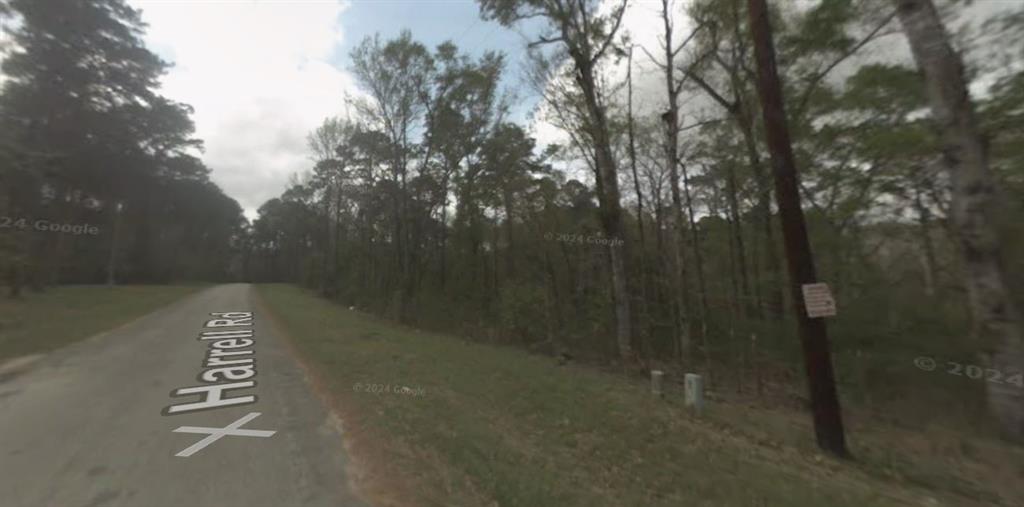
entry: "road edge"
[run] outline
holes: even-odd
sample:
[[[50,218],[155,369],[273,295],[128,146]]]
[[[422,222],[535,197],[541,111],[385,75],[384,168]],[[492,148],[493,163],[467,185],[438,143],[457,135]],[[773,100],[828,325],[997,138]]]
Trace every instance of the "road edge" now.
[[[265,318],[273,333],[280,337],[283,347],[294,360],[302,373],[304,381],[313,395],[323,407],[330,420],[332,429],[336,432],[346,454],[344,479],[348,490],[360,501],[368,505],[377,505],[370,502],[370,488],[365,472],[356,457],[350,438],[345,437],[349,434],[345,430],[343,413],[327,385],[323,374],[316,370],[300,351],[278,315],[273,311],[258,289],[256,284],[249,284],[249,296],[254,306]]]
[[[214,289],[217,285],[197,288],[168,303],[113,327],[106,329],[46,352],[30,354],[11,358],[0,362],[0,383],[6,382],[32,370],[46,360],[57,358],[68,353],[67,351],[77,348],[134,324],[153,315],[180,304],[190,298],[198,295],[205,291]]]

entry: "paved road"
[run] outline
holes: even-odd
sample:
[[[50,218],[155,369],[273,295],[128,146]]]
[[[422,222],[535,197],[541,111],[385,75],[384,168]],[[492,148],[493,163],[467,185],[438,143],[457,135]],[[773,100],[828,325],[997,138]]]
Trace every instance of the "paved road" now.
[[[248,285],[236,284],[207,289],[120,328],[57,351],[38,362],[31,371],[0,383],[0,504],[6,507],[207,506],[326,506],[339,507],[362,506],[348,489],[344,468],[346,459],[338,430],[309,387],[298,364],[253,303]],[[160,411],[172,404],[199,400],[195,397],[171,398],[171,390],[199,385],[210,342],[197,340],[212,312],[254,312],[253,335],[256,363],[256,388],[226,393],[230,396],[257,394],[256,403],[164,416]],[[225,436],[188,457],[175,456],[208,435],[172,432],[181,426],[224,427],[255,411],[262,414],[245,423],[243,429],[277,431],[271,437]]]

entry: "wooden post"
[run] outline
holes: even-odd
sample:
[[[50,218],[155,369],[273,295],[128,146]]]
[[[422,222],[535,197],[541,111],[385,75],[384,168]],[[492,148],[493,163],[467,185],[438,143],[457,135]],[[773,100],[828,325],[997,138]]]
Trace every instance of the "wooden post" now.
[[[685,406],[692,408],[697,415],[702,415],[704,403],[703,400],[703,380],[701,376],[697,374],[687,373],[685,376]]]

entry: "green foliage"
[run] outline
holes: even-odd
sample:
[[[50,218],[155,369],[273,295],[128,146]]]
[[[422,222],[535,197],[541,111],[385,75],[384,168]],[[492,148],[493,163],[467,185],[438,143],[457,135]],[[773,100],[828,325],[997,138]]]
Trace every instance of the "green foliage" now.
[[[155,90],[167,64],[143,46],[143,26],[139,12],[120,0],[34,2],[26,0],[11,0],[4,5],[20,20],[5,27],[14,45],[1,66],[5,77],[0,102],[0,194],[0,214],[33,220],[45,219],[62,223],[87,222],[103,231],[99,237],[65,239],[45,234],[28,234],[18,240],[15,257],[25,262],[5,265],[0,255],[0,270],[36,287],[63,282],[97,282],[109,278],[128,281],[161,281],[197,278],[226,280],[244,224],[241,208],[208,180],[209,171],[196,156],[203,143],[193,137],[192,107],[162,98]],[[112,257],[114,273],[104,273]]]
[[[502,287],[499,295],[498,304],[500,319],[500,327],[505,330],[515,342],[528,345],[533,344],[547,340],[547,332],[551,325],[548,321],[548,306],[545,301],[548,296],[542,287],[534,285],[522,284],[516,284]]]
[[[614,12],[591,10],[596,3],[480,0],[482,17],[510,25],[537,16],[550,30],[534,43],[572,54],[547,54],[532,77],[543,77],[545,118],[569,133],[568,144],[541,151],[528,129],[508,122],[506,96],[498,85],[504,72],[504,56],[490,53],[473,60],[450,42],[429,50],[404,32],[394,40],[366,39],[352,54],[361,85],[369,95],[339,136],[313,150],[324,153],[311,174],[262,208],[248,240],[256,278],[341,286],[341,299],[409,323],[485,341],[506,341],[548,352],[566,351],[591,361],[616,360],[616,295],[609,277],[613,248],[593,242],[604,231],[601,175],[596,170],[596,117],[604,115],[618,180],[625,183],[623,238],[636,349],[649,364],[709,372],[720,390],[746,389],[756,363],[764,375],[778,375],[787,393],[802,374],[801,349],[790,316],[790,288],[781,262],[772,266],[772,249],[781,257],[782,246],[754,83],[744,1],[689,2],[685,11],[703,27],[674,64],[687,79],[680,87],[681,101],[702,104],[681,120],[680,162],[688,172],[679,194],[693,199],[694,226],[684,212],[682,237],[677,237],[661,110],[632,117],[635,159],[630,157],[630,121],[607,56],[595,58],[599,116],[586,107],[580,34],[557,24],[562,14],[614,20]],[[934,169],[941,145],[927,108],[921,74],[895,62],[858,59],[886,43],[893,11],[887,1],[846,0],[813,3],[804,8],[782,3],[773,12],[805,213],[819,278],[829,283],[838,298],[839,316],[829,321],[841,390],[862,403],[888,409],[913,392],[922,392],[923,410],[949,424],[978,423],[966,388],[921,380],[910,361],[920,354],[968,361],[976,348],[969,340],[960,259],[947,224],[950,179]],[[992,136],[992,166],[1000,174],[1011,201],[1023,195],[1019,75],[996,80],[989,95],[978,98],[982,121]],[[1008,233],[1008,267],[1019,293],[1023,241]],[[950,388],[954,415],[944,417],[936,404]],[[675,241],[686,273],[676,278]],[[681,347],[684,332],[693,340],[692,351]],[[1009,223],[1024,214],[1009,210],[1004,216]],[[610,25],[587,36],[608,36]]]

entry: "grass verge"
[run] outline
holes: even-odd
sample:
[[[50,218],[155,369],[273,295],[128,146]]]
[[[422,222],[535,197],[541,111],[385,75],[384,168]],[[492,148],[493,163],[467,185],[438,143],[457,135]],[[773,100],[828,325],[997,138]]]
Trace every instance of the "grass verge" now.
[[[66,286],[53,288],[41,293],[26,292],[21,299],[0,298],[0,362],[12,358],[32,354],[44,353],[126,323],[202,288],[198,285],[162,285],[158,286]]]
[[[679,388],[673,385],[665,400],[652,399],[644,383],[578,366],[559,367],[549,358],[531,355],[517,349],[475,344],[448,336],[417,331],[337,306],[290,285],[259,285],[260,294],[343,418],[348,448],[357,464],[356,483],[375,505],[475,506],[763,506],[1020,505],[1021,495],[1008,479],[1024,471],[1022,453],[987,443],[965,443],[959,436],[905,434],[851,418],[851,448],[860,461],[841,463],[816,453],[806,415],[801,411],[712,402],[703,418],[693,417],[681,406]],[[366,392],[374,385],[410,387],[422,395]]]

